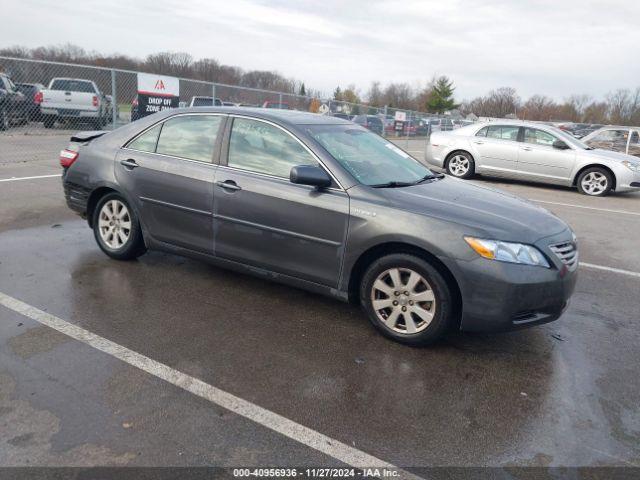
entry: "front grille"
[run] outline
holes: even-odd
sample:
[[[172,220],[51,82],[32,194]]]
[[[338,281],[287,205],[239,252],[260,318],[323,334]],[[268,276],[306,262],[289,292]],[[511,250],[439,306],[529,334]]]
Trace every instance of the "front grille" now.
[[[549,247],[552,252],[560,259],[562,263],[568,266],[571,271],[576,268],[578,264],[578,252],[577,245],[573,242],[566,242],[564,243],[556,244]]]

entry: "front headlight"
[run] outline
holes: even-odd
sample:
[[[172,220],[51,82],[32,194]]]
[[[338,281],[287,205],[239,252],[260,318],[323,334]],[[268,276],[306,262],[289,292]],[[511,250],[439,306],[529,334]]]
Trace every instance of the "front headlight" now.
[[[505,242],[497,240],[480,239],[472,237],[464,237],[465,240],[473,250],[481,256],[488,259],[506,262],[545,267],[550,269],[550,265],[542,253],[534,246],[518,243]]]
[[[640,173],[640,163],[633,162],[626,160],[625,160],[621,162],[624,165],[632,171]]]

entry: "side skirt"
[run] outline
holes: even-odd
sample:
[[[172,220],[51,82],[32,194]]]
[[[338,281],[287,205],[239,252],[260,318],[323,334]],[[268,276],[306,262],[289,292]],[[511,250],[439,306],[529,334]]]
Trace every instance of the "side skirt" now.
[[[147,247],[151,250],[157,250],[206,262],[215,266],[279,283],[326,296],[339,300],[343,302],[348,302],[348,292],[295,277],[264,269],[204,253],[195,251],[163,242],[150,238],[146,238]]]

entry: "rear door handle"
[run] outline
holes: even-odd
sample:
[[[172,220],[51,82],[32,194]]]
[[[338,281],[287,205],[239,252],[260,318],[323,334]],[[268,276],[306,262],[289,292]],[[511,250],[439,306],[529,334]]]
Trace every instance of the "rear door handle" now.
[[[474,141],[475,144],[479,144],[480,145],[485,143],[482,141]]]
[[[235,191],[243,189],[233,181],[231,180],[228,180],[224,181],[219,181],[215,184],[222,188],[228,190],[233,190]]]
[[[131,159],[125,159],[127,160],[122,160],[120,161],[121,165],[125,166],[128,170],[132,170],[137,167],[139,167],[135,160]]]

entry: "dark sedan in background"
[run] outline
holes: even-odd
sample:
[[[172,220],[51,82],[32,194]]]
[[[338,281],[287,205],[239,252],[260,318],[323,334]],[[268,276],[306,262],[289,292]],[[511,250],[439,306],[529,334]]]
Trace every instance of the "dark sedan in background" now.
[[[393,144],[366,129],[339,118],[292,111],[203,107],[160,112],[111,132],[76,133],[69,147],[61,152],[64,190],[69,207],[86,217],[100,248],[114,259],[134,259],[150,248],[181,254],[360,304],[373,325],[384,335],[402,343],[416,345],[434,342],[449,328],[468,330],[505,330],[553,321],[562,314],[575,287],[578,259],[575,235],[562,220],[530,202],[434,173]]]
[[[6,130],[15,124],[23,124],[28,122],[29,118],[29,101],[25,95],[18,90],[8,75],[0,73],[0,130]]]
[[[25,97],[25,106],[27,115],[30,121],[42,121],[43,119],[40,109],[40,105],[42,101],[42,92],[45,88],[44,84],[34,83],[16,83],[15,85],[17,90],[21,92]]]

